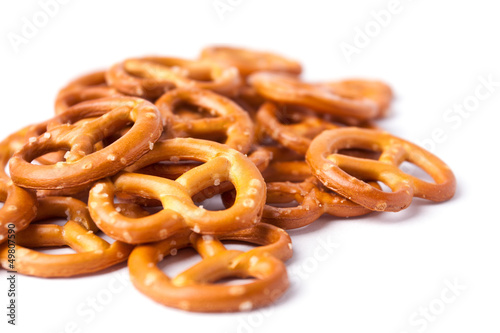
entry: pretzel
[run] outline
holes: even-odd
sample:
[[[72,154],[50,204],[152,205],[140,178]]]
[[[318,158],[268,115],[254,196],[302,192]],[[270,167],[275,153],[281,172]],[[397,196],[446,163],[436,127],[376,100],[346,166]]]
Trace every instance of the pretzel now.
[[[310,108],[318,112],[324,113],[340,117],[351,118],[362,120],[367,120],[372,119],[380,113],[377,103],[370,99],[348,98],[340,96],[332,92],[329,88],[314,84],[303,82],[292,76],[274,73],[264,72],[260,72],[251,75],[248,79],[249,84],[255,88],[257,92],[266,98],[280,103],[293,104],[299,105]]]
[[[72,106],[84,101],[108,97],[124,96],[115,89],[107,85],[105,77],[105,71],[99,71],[84,75],[74,80],[60,90],[56,98],[55,105],[55,115],[62,113]]]
[[[183,229],[190,228],[194,231],[207,234],[224,233],[248,228],[259,221],[265,201],[264,182],[258,169],[242,154],[224,145],[209,141],[189,138],[176,138],[157,143],[153,150],[127,169],[128,173],[121,173],[110,180],[102,180],[96,183],[90,192],[89,201],[90,213],[99,228],[111,237],[133,244],[162,240]],[[229,209],[221,211],[208,211],[194,204],[192,197],[207,187],[224,182],[229,181],[235,186],[237,193],[236,203]],[[116,211],[113,202],[115,192],[123,192],[133,195],[161,201],[163,210],[144,218],[138,219],[126,218]],[[133,172],[151,164],[174,159],[179,160],[197,160],[205,163],[188,171],[174,181],[158,177],[139,174]]]
[[[372,210],[381,211],[398,211],[407,207],[411,202],[414,196],[438,202],[448,200],[455,194],[456,182],[453,173],[447,165],[433,154],[414,144],[381,131],[355,128],[342,128],[323,132],[313,140],[306,155],[306,159],[315,175],[325,186],[359,204]],[[380,151],[381,155],[378,160],[365,159],[336,153],[342,148],[359,148]],[[405,160],[420,167],[432,177],[435,183],[430,183],[401,171],[398,166]],[[364,182],[360,178],[380,181],[390,187],[392,192],[384,192]]]
[[[349,80],[345,80],[333,82],[326,82],[319,85],[326,87],[333,92],[333,93],[346,98],[357,99],[368,99],[377,103],[379,112],[376,118],[381,118],[386,116],[390,106],[393,96],[392,88],[386,84],[380,81],[357,79],[353,79]]]
[[[154,105],[144,100],[130,97],[115,97],[83,102],[76,105],[46,123],[48,131],[38,137],[32,137],[26,145],[13,155],[10,161],[10,171],[13,181],[20,186],[37,189],[57,189],[80,186],[90,183],[98,179],[114,174],[134,162],[141,156],[153,148],[154,143],[162,133],[162,125],[159,113]],[[36,165],[29,163],[38,157],[50,152],[61,150],[68,150],[66,161],[52,165]],[[122,137],[108,146],[94,153],[94,147],[96,143],[129,124],[134,123],[131,129]],[[100,117],[94,120],[75,125],[76,121],[88,117]]]
[[[320,117],[313,112],[307,109],[298,108],[291,105],[285,105],[281,107],[272,102],[265,102],[259,109],[257,113],[257,123],[260,130],[282,145],[302,155],[305,155],[312,139],[321,132],[328,129],[334,129],[346,126],[340,119],[336,120],[328,120]],[[357,125],[364,128],[376,128],[376,125],[370,121],[365,121]]]
[[[20,231],[26,228],[35,216],[37,211],[37,201],[34,191],[27,190],[15,185],[5,171],[5,168],[10,158],[23,144],[25,135],[28,129],[28,126],[12,134],[0,142],[0,202],[5,203],[0,209],[0,244],[7,240],[8,232],[8,225],[13,223],[16,232]]]
[[[164,163],[163,162],[149,165],[134,172],[166,178],[174,180],[176,179],[188,171],[202,164],[198,162],[189,162],[181,164],[177,162]],[[198,193],[192,196],[194,202],[199,203],[214,196],[235,189],[232,183],[228,181],[224,181],[222,182],[217,182],[218,185],[209,186]],[[263,147],[253,147],[253,151],[248,156],[249,160],[256,166],[259,171],[263,172],[268,166],[272,158],[272,151]],[[138,198],[121,193],[117,194],[120,200],[124,199],[128,202],[136,203],[147,206],[160,206],[161,202],[154,200],[142,200]]]
[[[228,146],[244,153],[248,152],[254,140],[254,127],[252,121],[246,112],[229,99],[207,90],[192,88],[179,88],[170,91],[161,96],[155,104],[164,118],[172,119],[172,136],[177,137],[212,138],[225,132],[227,138],[225,142]],[[206,117],[195,119],[176,114],[176,108],[184,103],[202,109],[208,110],[213,117],[212,118]]]
[[[160,242],[137,246],[130,256],[128,263],[131,279],[135,287],[141,292],[157,302],[167,306],[189,311],[204,312],[223,312],[246,311],[273,303],[285,292],[289,285],[285,265],[281,262],[291,257],[292,249],[290,237],[283,230],[264,223],[259,223],[249,229],[215,237],[185,231]],[[187,247],[192,247],[201,255],[202,261],[173,278],[169,278],[156,265],[168,255],[176,255],[178,251]],[[225,249],[221,240],[237,240],[262,245],[247,252]],[[252,282],[240,285],[216,284],[220,279],[231,278],[255,278]]]
[[[67,223],[62,227],[56,224],[32,224],[22,232],[17,233],[15,251],[16,255],[15,270],[22,274],[43,277],[66,277],[86,274],[99,271],[126,260],[132,250],[133,246],[117,241],[111,245],[95,234],[98,230],[89,215],[86,205],[82,202],[76,199],[68,197],[49,197],[39,199],[39,209],[35,221],[42,221],[53,217],[68,218]],[[78,253],[55,255],[42,253],[32,249],[40,247],[53,247],[68,246]],[[0,247],[0,261],[3,268],[8,268],[8,245],[3,243]],[[130,209],[127,214],[134,216],[138,214],[136,210]],[[121,210],[125,211],[125,207]]]
[[[235,95],[241,83],[239,73],[236,68],[217,65],[215,64],[202,61],[193,61],[184,59],[167,57],[145,57],[128,59],[111,67],[106,74],[106,78],[109,85],[126,94],[150,99],[154,99],[160,96],[167,91],[176,87],[194,87],[212,90],[227,95]]]
[[[261,71],[282,72],[295,75],[299,75],[302,71],[302,67],[298,62],[273,53],[226,46],[212,46],[202,49],[200,56],[200,60],[211,61],[221,65],[238,68],[238,69],[242,76],[247,76],[255,72]]]
[[[267,196],[262,218],[262,222],[268,223],[284,229],[293,229],[303,227],[313,222],[326,213],[333,216],[342,217],[351,217],[364,215],[370,213],[371,211],[327,189],[312,175],[309,167],[305,161],[290,161],[286,162],[272,162],[263,174],[266,180]],[[234,191],[222,193],[223,202],[226,207],[230,207],[234,200]],[[292,207],[277,207],[272,205],[295,202],[299,205]]]

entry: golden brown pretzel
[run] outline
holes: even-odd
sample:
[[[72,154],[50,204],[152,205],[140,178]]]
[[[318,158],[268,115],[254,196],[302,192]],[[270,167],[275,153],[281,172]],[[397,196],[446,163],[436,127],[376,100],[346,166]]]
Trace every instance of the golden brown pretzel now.
[[[386,116],[393,98],[393,93],[391,88],[384,82],[372,80],[354,79],[347,80],[321,83],[320,85],[326,87],[336,94],[347,98],[358,99],[367,99],[372,100],[377,103],[379,112],[377,118],[385,117]]]
[[[106,78],[109,85],[126,94],[150,99],[154,99],[160,96],[167,91],[175,87],[194,87],[212,90],[227,95],[232,95],[236,94],[241,84],[241,79],[238,70],[233,67],[222,66],[202,61],[195,61],[177,58],[165,57],[144,57],[128,59],[111,67],[106,74]]]
[[[49,197],[39,199],[39,209],[35,221],[42,221],[53,217],[67,218],[68,222],[62,227],[56,224],[37,224],[33,223],[26,229],[16,234],[15,259],[15,269],[18,273],[42,277],[67,277],[95,272],[106,268],[118,263],[125,261],[132,250],[133,246],[117,241],[111,245],[94,233],[98,230],[89,215],[86,205],[81,201],[68,197]],[[53,247],[68,246],[78,253],[55,255],[42,253],[33,249],[40,247]],[[0,247],[0,261],[3,268],[8,268],[8,245],[3,243]]]
[[[346,126],[343,119],[328,120],[320,117],[309,109],[299,108],[289,105],[279,106],[272,102],[265,102],[259,109],[257,113],[257,121],[258,129],[282,145],[302,155],[305,155],[312,139],[321,132],[328,129],[334,129]],[[356,125],[365,128],[377,128],[375,124],[371,121],[364,121]]]
[[[113,88],[107,85],[105,77],[105,71],[99,71],[84,75],[70,82],[70,83],[60,90],[56,98],[55,105],[55,114],[59,114],[65,111],[72,106],[76,104],[84,101],[108,97],[124,96]]]
[[[177,137],[212,138],[217,136],[225,133],[226,140],[225,143],[230,147],[244,153],[248,152],[254,140],[254,128],[253,123],[248,114],[235,103],[229,99],[208,90],[192,88],[179,88],[170,91],[161,96],[155,103],[161,114],[168,119],[172,119],[172,136]],[[176,115],[176,110],[178,105],[186,104],[194,106],[200,109],[208,110],[213,117],[204,117],[197,119],[186,118],[181,115]]]
[[[59,189],[67,187],[75,187],[90,183],[98,179],[114,174],[134,162],[141,156],[153,148],[154,143],[161,135],[163,128],[158,110],[154,105],[142,99],[127,97],[115,97],[83,102],[76,105],[47,122],[48,131],[38,137],[33,137],[10,159],[10,170],[13,181],[17,184],[27,188],[44,189]],[[52,165],[36,165],[29,163],[38,157],[50,152],[62,150],[67,150],[66,161]],[[95,144],[110,135],[129,124],[134,123],[131,129],[123,136],[108,146],[94,153]],[[96,116],[100,118],[76,125],[72,124],[83,118]]]
[[[313,222],[325,213],[339,217],[350,217],[364,215],[370,213],[371,211],[327,189],[313,176],[309,167],[305,161],[287,161],[285,162],[272,162],[263,174],[266,182],[267,192],[266,204],[263,211],[262,222],[269,223],[284,229],[293,229],[303,227]],[[234,191],[223,193],[222,198],[225,206],[229,208],[234,200]],[[272,206],[276,204],[291,203],[295,201],[298,205],[291,207]]]
[[[299,75],[302,70],[301,64],[294,60],[286,58],[277,54],[272,53],[240,48],[225,46],[213,46],[204,48],[201,52],[200,57],[201,60],[210,61],[223,65],[238,68],[242,76],[247,76],[255,72],[261,71],[282,72],[290,74]]]
[[[9,136],[0,142],[0,202],[5,203],[0,209],[0,244],[7,240],[8,232],[8,225],[13,223],[16,232],[23,230],[27,227],[36,214],[38,205],[34,191],[24,189],[14,184],[10,178],[5,172],[5,168],[12,155],[23,145],[26,133],[30,127],[25,127]]]
[[[447,165],[437,157],[419,146],[381,131],[355,128],[342,128],[323,132],[313,140],[306,155],[306,159],[314,173],[325,186],[359,204],[372,210],[381,211],[398,211],[405,208],[411,203],[413,196],[419,197],[435,201],[444,201],[449,199],[455,194],[456,182],[453,173]],[[399,169],[399,165],[405,161],[412,163],[426,171],[436,183],[430,183],[405,173]],[[367,149],[382,152],[378,160],[366,159],[336,153],[343,148],[356,148]],[[393,192],[384,192],[364,182],[360,178],[380,181],[390,187]]]
[[[137,173],[161,177],[173,180],[176,179],[188,171],[203,164],[199,162],[192,162],[188,161],[176,162],[171,161],[167,162],[162,161],[161,163],[155,163],[147,166],[135,171]],[[233,190],[234,188],[233,184],[228,181],[214,181],[214,185],[206,188],[191,197],[195,203],[200,203],[207,199],[215,196],[224,192]],[[261,172],[265,170],[272,158],[272,151],[264,147],[254,146],[252,151],[248,156],[249,159]],[[134,203],[149,207],[157,207],[161,206],[161,202],[157,200],[141,198],[123,193],[116,193],[117,197],[120,201]]]
[[[379,113],[378,105],[374,101],[369,99],[351,98],[341,96],[333,93],[331,89],[317,84],[307,83],[302,81],[295,77],[281,74],[265,72],[261,72],[250,75],[248,82],[256,89],[258,93],[268,99],[281,103],[301,105],[301,106],[308,107],[316,111],[340,117],[353,118],[360,120],[367,120],[375,118]]]
[[[96,183],[90,192],[89,201],[90,212],[98,227],[111,237],[133,244],[162,240],[183,229],[190,228],[194,231],[209,234],[219,234],[247,228],[259,221],[265,201],[265,184],[259,171],[244,155],[224,145],[209,141],[189,138],[176,138],[157,143],[154,149],[126,170],[132,172],[119,174],[111,180],[102,180]],[[208,211],[194,204],[192,197],[203,189],[229,180],[237,190],[236,204],[229,209],[221,211]],[[113,202],[115,191],[161,201],[163,210],[142,219],[128,219],[115,210]],[[188,171],[174,181],[158,177],[131,173],[148,165],[162,161],[169,161],[173,157],[179,160],[193,160],[205,163]]]
[[[160,242],[136,247],[129,258],[128,264],[133,284],[137,289],[157,302],[169,306],[189,311],[204,312],[223,312],[246,311],[271,304],[285,292],[289,285],[285,265],[281,262],[291,257],[292,251],[291,240],[286,232],[268,224],[260,223],[249,229],[215,237],[193,233],[185,231]],[[191,246],[203,257],[202,261],[171,279],[156,266],[164,257],[176,254],[179,250]],[[247,252],[226,249],[220,240],[237,240],[262,245]],[[219,279],[230,278],[255,278],[250,283],[239,285],[215,284]]]

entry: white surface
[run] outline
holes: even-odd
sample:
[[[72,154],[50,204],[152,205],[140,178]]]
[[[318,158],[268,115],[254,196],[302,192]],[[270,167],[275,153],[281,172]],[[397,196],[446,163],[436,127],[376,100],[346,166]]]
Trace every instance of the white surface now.
[[[498,161],[500,89],[498,83],[473,111],[466,115],[448,114],[446,110],[474,96],[481,77],[500,82],[498,34],[499,29],[498,10],[490,0],[460,1],[400,0],[398,13],[348,63],[340,48],[341,42],[352,43],[358,28],[373,26],[371,12],[390,7],[390,1],[269,1],[220,0],[233,5],[222,20],[212,5],[213,1],[68,1],[16,53],[8,38],[9,33],[21,34],[24,16],[30,20],[42,9],[37,1],[2,1],[0,5],[0,87],[2,120],[0,130],[1,137],[27,124],[51,117],[54,97],[59,88],[72,78],[89,71],[106,67],[129,56],[152,54],[194,57],[204,45],[226,43],[279,52],[302,61],[305,68],[304,77],[311,80],[333,79],[356,76],[381,79],[391,83],[397,96],[391,117],[380,124],[396,135],[418,143],[430,137],[440,127],[446,138],[432,150],[451,166],[458,180],[456,197],[447,203],[433,204],[418,199],[404,212],[379,214],[346,220],[325,218],[302,230],[291,231],[295,252],[288,264],[293,283],[291,289],[275,306],[251,312],[234,314],[191,314],[158,305],[134,289],[126,279],[126,266],[107,273],[72,279],[39,279],[18,275],[18,325],[14,328],[6,324],[6,290],[5,271],[0,271],[0,326],[2,332],[71,332],[71,322],[81,332],[141,331],[146,332],[294,332],[298,331],[339,332],[491,332],[499,330],[500,294],[498,200]],[[87,305],[88,297],[101,297],[98,312]],[[336,246],[330,255],[321,251],[320,244],[331,241]],[[418,312],[429,306],[431,317],[424,319]],[[449,283],[457,283],[467,289],[452,292]]]

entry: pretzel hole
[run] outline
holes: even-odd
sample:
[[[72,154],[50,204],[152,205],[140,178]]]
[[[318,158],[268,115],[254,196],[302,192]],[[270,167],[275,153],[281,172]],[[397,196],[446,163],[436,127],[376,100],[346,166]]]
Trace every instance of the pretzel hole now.
[[[227,250],[235,250],[243,252],[247,252],[255,249],[256,245],[248,242],[243,241],[231,240],[223,240],[224,246]]]
[[[57,218],[49,218],[38,221],[34,221],[30,223],[34,225],[47,224],[51,224],[61,226],[61,227],[65,225],[68,221],[67,219],[61,218],[55,217]]]
[[[158,263],[157,267],[166,274],[171,277],[176,276],[181,273],[198,263],[201,259],[200,255],[191,247],[187,247],[179,250],[172,248],[169,253],[165,254],[165,259]]]
[[[286,125],[290,125],[297,124],[301,123],[305,119],[307,115],[304,111],[299,108],[292,106],[284,105],[280,107],[278,112],[276,113],[276,117],[281,124]]]
[[[36,249],[36,251],[44,254],[53,255],[76,254],[75,253],[77,252],[70,247],[71,246],[64,245],[59,247],[54,246],[46,247],[34,247],[31,249]]]
[[[417,165],[413,163],[406,161],[404,161],[399,167],[400,170],[407,174],[415,177],[427,182],[433,183],[435,182],[431,176],[423,169]]]
[[[359,148],[344,148],[346,149],[341,149],[336,153],[340,154],[355,157],[369,159],[374,160],[378,160],[381,154],[381,152],[379,151],[367,149]]]
[[[389,192],[393,192],[391,188],[382,182],[380,181],[375,182],[377,183],[380,188],[378,189],[384,192],[391,193]]]
[[[193,200],[197,206],[209,211],[218,211],[226,209],[223,202],[221,195],[217,194],[213,195],[212,191],[217,190],[215,189],[208,188],[193,196]],[[201,192],[205,191],[205,194],[201,193]]]
[[[205,118],[214,118],[218,116],[216,111],[202,106],[194,105],[188,102],[184,101],[178,101],[175,105],[173,109],[174,114],[178,115],[180,117],[185,121],[190,120]]]
[[[65,161],[65,157],[64,157],[67,152],[66,150],[59,150],[57,151],[51,152],[38,157],[33,162],[32,160],[32,164],[47,165],[55,164],[58,162],[63,162]]]
[[[249,284],[255,282],[256,278],[254,277],[244,277],[246,278],[235,276],[231,276],[229,277],[225,277],[213,282],[214,284],[219,285],[226,285],[230,286],[235,285],[244,285]]]

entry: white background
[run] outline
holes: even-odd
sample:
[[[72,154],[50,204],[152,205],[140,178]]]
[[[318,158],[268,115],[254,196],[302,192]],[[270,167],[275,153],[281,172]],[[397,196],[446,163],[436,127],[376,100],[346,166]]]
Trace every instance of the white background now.
[[[293,284],[288,293],[274,306],[252,312],[233,314],[193,314],[167,308],[155,303],[135,290],[126,279],[126,265],[102,274],[70,279],[42,279],[18,276],[18,325],[14,328],[6,324],[7,285],[4,271],[0,271],[0,328],[4,332],[71,332],[73,324],[76,332],[108,332],[120,330],[152,332],[293,332],[298,331],[339,332],[499,332],[500,295],[498,193],[498,160],[500,89],[500,59],[498,10],[490,0],[462,1],[400,0],[397,12],[378,31],[372,11],[378,13],[390,6],[390,0],[364,1],[301,1],[221,0],[232,8],[220,16],[213,6],[213,0],[187,1],[70,1],[59,8],[43,27],[15,48],[9,40],[15,34],[22,36],[22,27],[43,9],[36,0],[19,1],[2,1],[0,5],[0,106],[3,119],[0,123],[0,136],[4,137],[16,129],[51,117],[54,98],[59,88],[75,77],[92,70],[106,67],[127,57],[154,54],[193,58],[207,44],[225,43],[278,52],[300,60],[305,66],[304,78],[310,80],[332,80],[349,77],[379,78],[391,84],[396,95],[391,116],[379,124],[398,136],[419,143],[429,142],[434,132],[441,132],[440,140],[431,149],[453,168],[458,181],[457,193],[450,202],[435,205],[418,199],[404,212],[379,214],[348,220],[325,218],[304,229],[291,232],[295,253],[288,265]],[[349,63],[341,50],[342,42],[354,45],[356,37],[359,48]],[[463,116],[446,110],[478,100]],[[367,45],[360,45],[359,29],[372,28]],[[98,312],[87,305],[91,297],[98,298]],[[335,249],[326,255],[320,245],[334,243]],[[481,77],[496,82],[490,89],[481,83]],[[477,91],[490,94],[480,100],[474,97]],[[457,288],[450,290],[449,284],[458,284]]]

